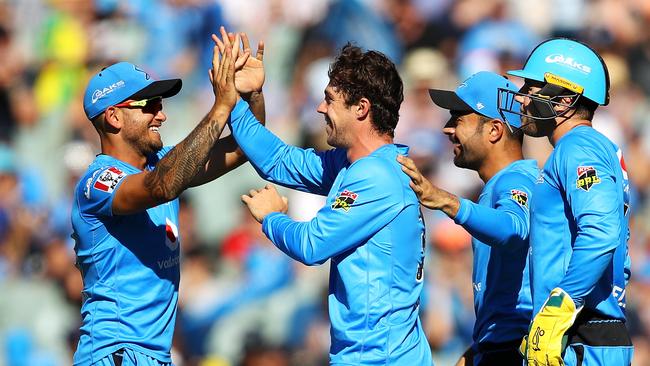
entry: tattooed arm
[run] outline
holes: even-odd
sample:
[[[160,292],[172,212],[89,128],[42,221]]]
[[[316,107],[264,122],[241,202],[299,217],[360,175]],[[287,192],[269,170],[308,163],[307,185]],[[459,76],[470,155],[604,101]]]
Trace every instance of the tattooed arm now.
[[[211,181],[242,165],[249,160],[240,149],[232,135],[229,136],[219,139],[211,151],[209,159],[204,168],[192,181],[190,185],[192,187],[200,185]],[[248,102],[251,110],[258,121],[263,125],[265,124],[265,104],[262,92],[252,92],[248,95],[242,95],[242,98]]]
[[[234,82],[235,58],[231,49],[225,49],[222,53],[215,45],[213,55],[212,69],[209,74],[215,96],[215,102],[210,111],[187,137],[177,145],[157,163],[154,170],[127,176],[116,190],[112,204],[113,215],[129,214],[139,212],[176,198],[186,189],[206,165],[211,150],[217,141],[237,100],[237,93]]]
[[[259,41],[257,51],[254,57],[252,57],[250,43],[246,33],[239,34],[244,49],[239,50],[239,44],[232,33],[227,33],[224,27],[220,27],[221,39],[213,35],[213,40],[222,53],[227,48],[233,49],[233,55],[240,55],[236,62],[235,86],[240,95],[249,105],[252,112],[258,121],[263,125],[265,124],[265,104],[262,89],[265,77],[263,62],[264,50],[264,43]],[[207,163],[192,182],[190,186],[197,186],[211,181],[240,166],[248,160],[232,136],[228,136],[219,140],[212,149]],[[243,57],[247,57],[245,62],[240,61]]]

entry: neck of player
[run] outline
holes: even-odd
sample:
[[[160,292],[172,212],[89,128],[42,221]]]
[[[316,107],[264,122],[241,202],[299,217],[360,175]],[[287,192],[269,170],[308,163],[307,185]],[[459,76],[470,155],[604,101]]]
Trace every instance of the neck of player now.
[[[518,160],[522,160],[523,156],[520,145],[518,146],[509,146],[493,150],[492,152],[488,153],[485,159],[479,168],[478,173],[482,181],[486,183],[496,174],[512,163]]]
[[[554,147],[559,140],[571,130],[579,126],[587,126],[592,127],[592,123],[590,120],[573,118],[570,118],[562,121],[558,121],[556,127],[553,131],[552,135],[548,137],[550,142]]]

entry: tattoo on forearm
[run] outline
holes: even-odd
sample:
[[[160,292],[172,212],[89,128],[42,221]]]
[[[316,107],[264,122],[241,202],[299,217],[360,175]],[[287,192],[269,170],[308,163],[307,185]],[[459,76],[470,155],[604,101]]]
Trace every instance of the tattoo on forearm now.
[[[204,167],[208,159],[210,150],[218,139],[225,125],[225,121],[220,121],[210,112],[186,138],[177,145],[162,159],[158,163],[153,171],[145,178],[145,185],[156,199],[163,201],[168,201],[174,199],[184,190],[189,187],[190,183],[194,178]]]

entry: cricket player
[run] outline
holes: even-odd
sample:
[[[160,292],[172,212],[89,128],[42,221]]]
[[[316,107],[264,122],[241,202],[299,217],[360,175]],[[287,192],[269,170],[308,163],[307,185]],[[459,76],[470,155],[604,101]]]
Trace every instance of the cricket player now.
[[[534,317],[527,338],[521,346],[529,365],[631,365],[633,349],[625,324],[626,285],[630,275],[630,264],[627,246],[629,213],[629,184],[621,149],[592,127],[593,114],[599,105],[607,105],[609,100],[609,78],[606,65],[599,55],[585,44],[570,39],[556,38],[541,43],[531,53],[522,70],[509,71],[510,75],[524,78],[525,84],[518,93],[502,89],[503,111],[522,115],[522,129],[528,136],[548,138],[554,148],[536,182],[531,204],[531,267],[533,310]]]
[[[310,222],[296,222],[286,215],[287,203],[271,185],[242,197],[270,240],[287,255],[307,265],[318,265],[330,260],[329,313],[331,324],[330,365],[432,365],[430,349],[419,319],[419,298],[423,287],[424,225],[417,199],[395,159],[398,154],[407,155],[408,148],[392,141],[403,96],[403,86],[394,64],[382,54],[374,51],[364,52],[356,46],[346,45],[329,70],[330,83],[324,91],[325,97],[316,110],[324,116],[329,143],[336,149],[320,152],[286,145],[258,123],[245,102],[238,103],[231,115],[231,131],[255,168],[264,179],[292,188],[327,196],[326,204]]]
[[[217,140],[242,89],[237,91],[234,78],[235,58],[241,61],[240,67],[257,76],[257,87],[261,88],[262,75],[253,71],[261,61],[261,53],[255,58],[229,51],[220,55],[215,51],[210,76],[215,96],[213,107],[189,135],[174,147],[163,147],[159,131],[166,119],[163,109],[163,99],[177,94],[181,88],[181,79],[155,80],[142,69],[128,62],[120,62],[103,69],[90,80],[84,96],[84,111],[100,136],[102,150],[75,187],[72,214],[77,264],[83,279],[83,294],[81,335],[74,357],[74,365],[128,366],[135,365],[171,365],[171,348],[178,301],[180,246],[178,223],[178,195],[187,188],[213,180],[245,162],[245,158],[232,139]],[[249,91],[252,96],[258,89]]]
[[[522,147],[523,134],[520,130],[520,117],[511,113],[500,114],[498,107],[499,89],[516,91],[514,84],[499,74],[484,71],[473,75],[461,83],[455,91],[429,90],[430,96],[435,104],[450,111],[451,117],[442,130],[454,145],[454,165],[476,171],[485,184],[477,203],[458,197],[435,186],[420,173],[410,158],[398,157],[404,171],[412,178],[412,186],[422,204],[427,208],[441,210],[472,235],[474,308],[476,317],[473,334],[473,343],[457,364],[471,366],[502,365],[522,366],[522,359],[518,349],[522,337],[527,334],[532,312],[528,267],[529,205],[538,172],[535,160],[523,160]]]

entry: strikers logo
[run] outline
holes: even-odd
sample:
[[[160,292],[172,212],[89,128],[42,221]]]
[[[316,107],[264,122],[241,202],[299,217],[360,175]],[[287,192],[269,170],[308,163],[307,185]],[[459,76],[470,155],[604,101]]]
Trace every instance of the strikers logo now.
[[[352,205],[356,200],[358,198],[358,194],[352,192],[345,190],[339,194],[335,201],[332,205],[332,209],[342,209],[346,212],[349,211]]]
[[[598,177],[597,172],[595,168],[591,166],[579,166],[577,169],[577,173],[578,177],[576,181],[576,187],[585,191],[589,191],[593,185],[598,184],[601,182],[600,178]]]
[[[150,75],[148,73],[141,69],[137,66],[136,66],[133,68],[137,71],[141,72],[145,75],[145,79],[148,80],[150,79]]]
[[[126,175],[120,170],[114,167],[110,167],[100,173],[98,178],[93,187],[98,190],[108,193],[112,193],[116,186]]]
[[[511,198],[511,199],[518,203],[520,205],[524,207],[528,207],[528,196],[526,192],[515,189],[510,190]]]

